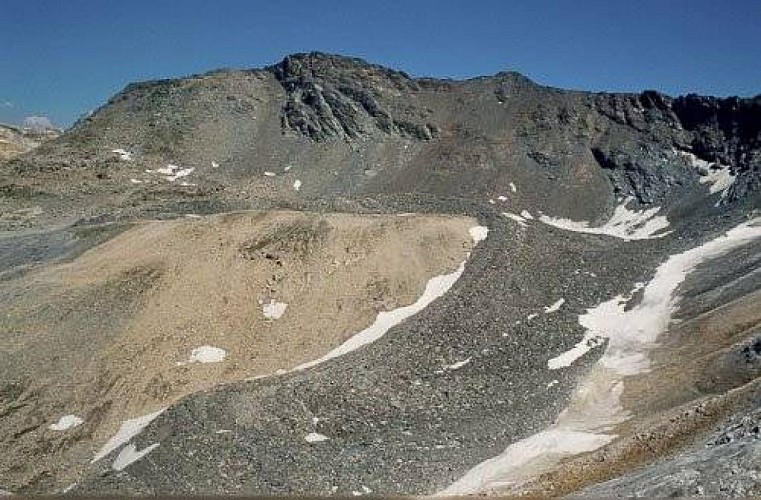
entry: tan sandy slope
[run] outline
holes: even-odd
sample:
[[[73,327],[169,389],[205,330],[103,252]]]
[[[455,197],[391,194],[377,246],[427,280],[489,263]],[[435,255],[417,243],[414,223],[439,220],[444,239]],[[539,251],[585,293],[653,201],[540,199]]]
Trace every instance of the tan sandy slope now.
[[[0,410],[0,472],[19,481],[11,487],[42,481],[47,474],[67,478],[116,432],[123,420],[153,412],[187,394],[225,382],[274,373],[320,357],[373,322],[378,312],[410,304],[420,296],[429,278],[454,271],[473,247],[468,230],[477,223],[472,218],[447,216],[371,216],[285,212],[247,212],[138,224],[68,263],[55,265],[1,284],[8,308],[0,323],[4,396]],[[205,345],[224,350],[227,357],[216,363],[189,363],[192,350]],[[51,431],[47,426],[68,413],[81,417],[85,423],[66,432]],[[273,300],[288,305],[279,319],[265,317],[263,308]]]

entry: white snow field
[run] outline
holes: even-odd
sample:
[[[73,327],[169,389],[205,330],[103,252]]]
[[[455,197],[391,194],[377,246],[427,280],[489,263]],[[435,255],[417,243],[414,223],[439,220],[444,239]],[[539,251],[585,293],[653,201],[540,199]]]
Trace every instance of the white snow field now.
[[[679,304],[679,297],[674,294],[678,287],[698,264],[717,257],[761,237],[761,217],[734,227],[724,235],[696,248],[672,256],[658,268],[652,280],[645,286],[641,302],[627,311],[626,304],[643,285],[637,284],[627,297],[618,296],[591,309],[579,317],[579,323],[587,329],[584,339],[571,349],[551,359],[547,366],[556,369],[568,366],[587,352],[596,344],[608,340],[605,352],[572,394],[569,405],[547,429],[512,444],[500,455],[476,465],[455,483],[438,494],[447,496],[483,493],[518,486],[531,478],[549,470],[563,458],[600,448],[618,437],[610,431],[615,425],[630,418],[620,405],[625,377],[649,371],[648,353],[654,347],[658,336],[667,330],[672,316]]]
[[[550,217],[542,214],[538,219],[543,223],[566,230],[583,233],[607,235],[629,241],[664,237],[671,232],[663,232],[669,225],[668,219],[664,216],[655,215],[660,211],[660,207],[655,207],[645,210],[636,211],[627,209],[627,205],[634,199],[629,196],[615,209],[611,219],[601,226],[591,227],[587,221],[574,221],[569,219]]]
[[[285,312],[287,308],[288,304],[283,302],[279,302],[272,298],[269,303],[263,305],[262,309],[263,313],[266,318],[276,320],[282,317]]]
[[[676,152],[686,158],[694,168],[696,168],[701,176],[699,180],[701,184],[709,184],[709,193],[712,194],[720,193],[721,195],[715,206],[719,206],[722,200],[727,196],[729,189],[735,182],[736,176],[732,174],[730,166],[717,163],[713,163],[700,159],[692,153],[683,151]]]
[[[121,148],[116,148],[118,149],[113,149],[112,152],[118,155],[119,155],[120,159],[126,161],[131,161],[132,159],[133,153],[125,150]]]
[[[327,436],[314,432],[307,434],[304,438],[306,442],[311,443],[316,443],[323,442],[329,439]]]
[[[139,451],[138,452],[134,443],[130,443],[122,449],[112,464],[112,469],[116,471],[120,471],[145,456],[159,446],[159,443],[155,443]]]
[[[227,354],[225,350],[217,347],[205,345],[192,349],[188,363],[215,363],[223,361]]]
[[[550,314],[556,312],[565,304],[565,300],[564,298],[560,298],[560,299],[553,303],[552,305],[544,307],[544,313],[546,314]]]
[[[64,431],[77,426],[81,425],[84,421],[83,419],[77,416],[73,415],[66,415],[61,417],[56,423],[49,425],[49,429],[56,431]]]
[[[135,437],[152,421],[167,409],[163,408],[156,412],[124,421],[115,435],[110,438],[108,442],[104,445],[91,461],[92,464],[125,444]]]
[[[180,166],[169,164],[165,167],[161,167],[155,170],[147,169],[146,168],[145,172],[151,174],[159,174],[164,176],[164,179],[170,182],[173,182],[180,178],[186,177],[195,171],[195,167],[185,168],[181,168]]]
[[[523,227],[527,227],[527,220],[519,215],[509,212],[502,212],[501,215],[510,219],[514,221],[519,225]]]

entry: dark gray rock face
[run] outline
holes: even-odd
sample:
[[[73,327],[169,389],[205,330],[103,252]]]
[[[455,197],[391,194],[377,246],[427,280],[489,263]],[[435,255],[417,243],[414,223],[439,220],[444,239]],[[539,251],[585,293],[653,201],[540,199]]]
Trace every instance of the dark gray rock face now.
[[[743,99],[735,97],[722,99],[691,94],[674,100],[672,106],[684,129],[692,133],[691,147],[696,155],[709,161],[715,161],[731,165],[739,177],[730,194],[731,199],[740,199],[759,189],[761,181],[761,95],[751,99]]]
[[[761,419],[761,410],[755,410],[734,417],[699,446],[669,459],[662,460],[613,480],[582,490],[579,495],[583,498],[596,497],[660,497],[736,497],[745,498],[756,497],[761,494],[761,435],[758,430]]]
[[[358,59],[350,59],[318,53],[287,56],[282,62],[269,68],[286,91],[287,97],[283,109],[282,122],[284,130],[292,130],[319,142],[332,138],[355,139],[378,130],[388,134],[423,140],[432,139],[437,132],[436,126],[424,121],[425,115],[411,117],[393,114],[380,103],[381,95],[391,92],[404,93],[418,91],[421,87],[404,73],[368,64]]]

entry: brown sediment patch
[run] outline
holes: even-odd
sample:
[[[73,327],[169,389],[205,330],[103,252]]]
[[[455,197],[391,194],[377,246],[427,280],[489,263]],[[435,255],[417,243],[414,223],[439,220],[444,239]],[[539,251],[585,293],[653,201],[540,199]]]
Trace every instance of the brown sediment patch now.
[[[5,317],[0,322],[8,362],[0,374],[19,385],[19,397],[0,402],[0,420],[9,434],[28,428],[21,437],[0,436],[0,475],[13,490],[34,484],[49,492],[51,484],[71,475],[61,472],[87,460],[119,427],[122,421],[155,411],[188,394],[219,384],[286,370],[323,355],[373,322],[378,312],[414,303],[431,277],[454,272],[474,246],[468,231],[477,221],[468,217],[425,215],[408,217],[282,212],[239,212],[198,218],[140,223],[69,262],[37,271],[6,285],[15,289]],[[210,345],[227,352],[222,362],[188,363],[193,348]],[[86,422],[68,432],[53,432],[46,427],[60,416],[69,413],[81,416]],[[266,317],[262,308],[272,300],[288,305],[279,319]],[[3,412],[14,405],[21,409]]]

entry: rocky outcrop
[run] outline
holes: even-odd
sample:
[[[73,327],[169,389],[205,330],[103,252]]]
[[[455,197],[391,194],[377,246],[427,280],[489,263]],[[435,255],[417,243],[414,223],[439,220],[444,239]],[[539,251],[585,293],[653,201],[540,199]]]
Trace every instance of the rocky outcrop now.
[[[343,139],[353,139],[374,134],[378,132],[421,140],[431,140],[437,133],[436,126],[426,121],[426,116],[392,109],[383,101],[399,92],[413,92],[420,89],[419,85],[404,73],[369,64],[359,59],[339,57],[318,53],[291,55],[270,69],[286,91],[287,96],[282,112],[282,125],[285,131],[292,131],[316,141],[322,141],[334,138]]]
[[[733,187],[730,195],[730,199],[739,199],[761,188],[761,95],[751,99],[734,97],[726,98],[704,97],[692,94],[672,100],[672,108],[683,128],[691,133],[691,146],[694,153],[704,159],[732,166],[738,175],[738,180]]]

